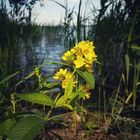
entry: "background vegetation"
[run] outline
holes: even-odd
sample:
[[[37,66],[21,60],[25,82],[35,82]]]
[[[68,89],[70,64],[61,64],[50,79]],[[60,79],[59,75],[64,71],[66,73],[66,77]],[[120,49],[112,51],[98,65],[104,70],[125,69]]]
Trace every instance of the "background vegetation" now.
[[[70,10],[68,4],[63,5],[54,0],[51,0],[60,6],[65,9],[65,16],[63,21],[57,26],[41,26],[31,23],[32,10],[33,6],[40,0],[9,0],[10,6],[7,10],[6,1],[1,0],[0,3],[0,131],[1,139],[7,139],[7,137],[15,140],[16,134],[18,135],[18,140],[26,136],[30,140],[35,138],[38,139],[52,139],[52,134],[59,139],[63,139],[59,135],[52,131],[57,125],[65,127],[67,123],[63,125],[64,122],[58,124],[58,117],[62,122],[61,116],[65,117],[66,113],[74,113],[75,115],[71,122],[74,123],[74,137],[78,139],[81,135],[78,138],[78,117],[82,115],[82,120],[80,124],[86,132],[87,139],[91,137],[93,139],[101,138],[106,139],[110,139],[111,136],[126,140],[133,139],[139,139],[140,127],[140,122],[139,118],[140,114],[140,105],[139,101],[140,97],[140,22],[140,5],[139,0],[100,0],[101,7],[97,10],[91,2],[92,7],[90,12],[86,9],[82,11],[83,0],[79,0],[78,11],[74,8]],[[49,79],[52,74],[43,75],[41,69],[41,62],[37,62],[35,50],[35,45],[44,34],[50,38],[53,36],[60,36],[56,40],[61,38],[63,41],[64,49],[68,50],[75,46],[75,44],[82,40],[86,40],[93,41],[96,47],[95,51],[98,56],[98,63],[94,64],[95,87],[89,100],[84,102],[80,100],[80,106],[75,104],[76,109],[71,111],[71,107],[66,106],[55,110],[59,113],[50,114],[54,108],[50,99],[56,99],[54,102],[58,100],[56,94],[52,89],[59,87],[57,83],[49,82]],[[22,48],[25,50],[28,61],[28,66],[31,66],[29,72],[27,67],[22,67],[19,60]],[[49,92],[51,89],[51,95],[47,96],[41,94],[41,97],[32,93]],[[87,78],[81,74],[86,81],[94,82],[94,80],[86,75]],[[24,129],[17,133],[16,133],[20,128]],[[26,93],[22,95],[16,93]],[[58,65],[63,66],[60,62]],[[76,23],[74,18],[76,15]],[[35,128],[38,124],[39,128]],[[26,101],[32,102],[30,103],[24,101]]]

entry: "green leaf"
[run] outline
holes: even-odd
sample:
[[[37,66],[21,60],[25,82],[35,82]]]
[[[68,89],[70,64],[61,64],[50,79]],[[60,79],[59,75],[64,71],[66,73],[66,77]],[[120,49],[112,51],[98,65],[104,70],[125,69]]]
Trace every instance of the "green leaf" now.
[[[73,107],[68,103],[70,102],[68,97],[67,99],[65,96],[61,96],[63,97],[60,97],[57,101],[55,105],[55,107],[66,107],[70,109],[71,110],[73,110]]]
[[[77,98],[79,99],[83,97],[85,95],[83,91],[75,91],[77,92],[73,92],[70,97],[70,102],[71,102]]]
[[[53,83],[47,83],[42,86],[45,87],[46,87],[50,89],[58,86],[59,84],[60,83],[55,83],[51,82]]]
[[[2,84],[15,76],[21,72],[19,71],[16,72],[10,75],[1,81],[0,80],[0,84]]]
[[[89,85],[91,89],[94,89],[95,85],[95,80],[93,74],[85,71],[86,72],[80,71],[82,70],[77,70],[77,72]]]
[[[136,44],[132,44],[131,47],[131,49],[138,51],[140,51],[140,46],[139,46]]]
[[[28,94],[17,94],[15,95],[23,100],[28,101],[34,103],[45,105],[52,106],[53,104],[53,102],[50,97],[41,93],[32,93]]]
[[[73,107],[69,104],[65,104],[65,105],[68,109],[73,110]]]
[[[14,124],[16,121],[12,119],[8,119],[6,120],[0,124],[0,134],[1,136],[6,135],[8,135],[10,129]]]
[[[68,99],[71,94],[73,90],[74,85],[73,76],[68,82],[65,89],[64,96],[66,96]]]
[[[58,107],[60,107],[65,106],[66,100],[65,102],[65,97],[63,96],[61,96],[56,102],[55,106]]]
[[[9,140],[33,140],[38,133],[42,130],[44,126],[44,122],[41,118],[33,116],[30,116],[20,119],[20,121],[16,123],[14,127],[12,127],[8,136]]]
[[[15,87],[19,86],[19,85],[25,81],[30,78],[34,75],[34,71],[32,72],[21,80],[17,83],[16,83]]]
[[[125,56],[126,68],[126,80],[128,86],[129,73],[130,63],[130,61],[129,56],[126,54]]]

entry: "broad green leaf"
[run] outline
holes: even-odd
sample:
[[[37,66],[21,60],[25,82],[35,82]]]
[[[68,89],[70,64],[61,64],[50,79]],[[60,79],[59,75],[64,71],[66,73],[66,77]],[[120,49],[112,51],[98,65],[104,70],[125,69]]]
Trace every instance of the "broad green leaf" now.
[[[53,102],[50,97],[41,93],[32,93],[28,94],[17,94],[15,95],[23,100],[28,101],[32,103],[35,103],[45,105],[52,106],[53,104]]]
[[[38,133],[42,130],[44,126],[44,122],[41,118],[33,116],[29,116],[24,118],[23,118],[18,121],[20,122],[18,122],[14,125],[10,131],[9,135],[8,136],[9,140],[33,140]]]
[[[64,96],[66,96],[68,98],[71,94],[73,90],[74,84],[73,77],[71,78],[70,79],[67,84],[65,89]]]
[[[19,111],[14,113],[13,116],[16,117],[20,118],[30,116],[36,116],[41,117],[45,117],[45,113],[41,112],[40,111],[35,109],[36,110],[28,111],[23,112],[25,111]]]
[[[14,124],[16,121],[12,119],[8,119],[4,121],[5,122],[0,123],[0,134],[1,136],[6,135],[8,135],[10,129]]]
[[[82,70],[77,70],[77,72],[89,85],[91,89],[94,89],[95,85],[95,80],[93,74],[85,71],[86,72],[80,71]]]

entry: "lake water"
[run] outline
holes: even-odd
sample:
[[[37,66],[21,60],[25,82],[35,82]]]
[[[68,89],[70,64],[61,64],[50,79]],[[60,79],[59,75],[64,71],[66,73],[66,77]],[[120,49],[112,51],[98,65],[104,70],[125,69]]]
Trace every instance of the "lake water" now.
[[[58,69],[58,65],[47,64],[50,62],[61,62],[61,57],[64,51],[63,42],[63,40],[61,38],[57,39],[54,37],[54,39],[48,39],[48,37],[46,36],[42,36],[38,41],[34,43],[30,40],[27,44],[27,47],[24,46],[26,45],[24,42],[21,46],[21,50],[19,56],[20,56],[19,58],[20,68],[22,69],[26,68],[26,70],[30,71],[34,66],[42,64],[42,66],[41,68],[44,73],[52,73]]]

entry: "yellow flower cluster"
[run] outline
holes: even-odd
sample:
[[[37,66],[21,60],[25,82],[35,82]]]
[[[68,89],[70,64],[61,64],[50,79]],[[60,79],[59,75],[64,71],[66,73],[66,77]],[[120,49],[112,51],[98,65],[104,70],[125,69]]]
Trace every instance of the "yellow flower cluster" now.
[[[80,42],[73,48],[69,51],[68,51],[62,56],[62,60],[65,61],[70,64],[75,64],[73,65],[77,68],[83,68],[89,72],[92,72],[92,63],[97,60],[97,58],[96,60],[97,56],[94,51],[95,46],[93,46],[93,42],[86,41],[82,41]]]
[[[74,77],[72,73],[68,71],[66,70],[68,69],[59,69],[59,71],[55,74],[53,78],[57,80],[61,80],[62,82],[62,88],[66,88],[66,86],[69,80],[71,80],[72,77],[74,80]],[[74,84],[78,82],[74,81]]]
[[[85,100],[90,98],[90,93],[91,95],[89,85],[85,84],[87,85],[83,85],[80,87],[80,91],[81,89],[84,93],[83,98]]]

